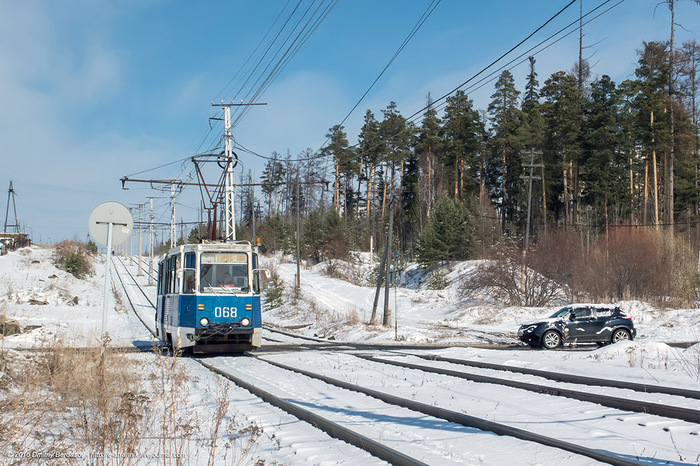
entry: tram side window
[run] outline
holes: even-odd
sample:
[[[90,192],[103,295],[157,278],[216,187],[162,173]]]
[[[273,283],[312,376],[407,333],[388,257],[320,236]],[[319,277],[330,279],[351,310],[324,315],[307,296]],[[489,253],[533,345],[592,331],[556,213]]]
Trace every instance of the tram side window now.
[[[170,269],[170,261],[168,260],[163,263],[163,274],[161,278],[162,278],[162,294],[165,295],[169,293],[170,272],[169,267]]]
[[[195,272],[196,274],[195,265],[195,253],[186,253],[185,257],[183,273],[183,294],[194,294],[195,290]]]
[[[163,281],[164,283],[164,287],[163,294],[170,294],[172,289],[172,260],[168,259],[165,263],[164,268],[164,273],[165,273]]]
[[[164,268],[164,264],[161,262],[158,267],[158,295],[163,295],[164,279],[163,281],[164,274],[163,276]]]
[[[171,263],[170,268],[171,272],[170,277],[171,278],[170,283],[170,293],[179,293],[179,278],[178,274],[179,262],[179,256],[173,256],[170,260]]]
[[[260,273],[258,269],[258,254],[252,254],[253,284],[253,293],[260,293]]]

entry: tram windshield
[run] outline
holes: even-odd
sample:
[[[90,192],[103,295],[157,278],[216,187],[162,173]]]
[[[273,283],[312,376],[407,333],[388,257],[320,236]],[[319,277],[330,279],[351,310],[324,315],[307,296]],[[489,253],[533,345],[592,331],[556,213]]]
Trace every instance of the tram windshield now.
[[[249,293],[248,264],[248,255],[244,253],[224,252],[202,252],[200,262],[200,293],[219,293],[223,292],[234,293]]]

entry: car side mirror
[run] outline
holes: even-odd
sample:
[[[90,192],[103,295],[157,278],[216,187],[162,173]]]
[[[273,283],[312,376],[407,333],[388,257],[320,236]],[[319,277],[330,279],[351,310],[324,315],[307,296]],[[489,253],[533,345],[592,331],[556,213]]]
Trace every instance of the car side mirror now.
[[[574,321],[575,319],[575,315],[573,312],[569,314],[569,319],[570,321]]]

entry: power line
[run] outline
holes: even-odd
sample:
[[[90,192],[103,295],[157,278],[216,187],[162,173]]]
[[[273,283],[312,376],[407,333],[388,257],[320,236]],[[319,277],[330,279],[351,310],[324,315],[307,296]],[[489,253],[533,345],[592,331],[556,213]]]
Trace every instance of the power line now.
[[[481,70],[466,81],[455,88],[451,91],[445,94],[434,101],[433,104],[439,102],[463,87],[478,76],[490,68],[512,52],[549,24],[550,23],[578,0],[572,0],[558,12],[551,17],[526,37]],[[412,118],[428,109],[432,105],[428,105],[419,110],[409,117],[406,120],[411,120]]]
[[[406,46],[441,2],[441,0],[433,0],[419,19],[387,64],[360,98],[357,102],[339,124],[338,126],[342,126],[349,117],[356,109],[383,75]],[[328,138],[322,145],[322,148],[328,142]]]
[[[535,35],[560,15],[578,0],[573,0],[571,1],[522,40],[512,47],[498,58],[494,60],[488,65],[451,91],[445,94],[411,115],[406,120],[407,123],[413,122],[425,111],[430,108],[435,108],[440,109],[445,104],[438,104],[436,108],[435,104],[438,102],[445,99],[452,94],[463,87],[490,68]],[[330,139],[327,139],[317,151],[315,156],[297,159],[292,159],[289,161],[300,162],[309,161],[325,157],[321,152]],[[576,20],[539,43],[539,44],[520,55],[521,57],[529,52],[545,43],[560,34],[579,20]],[[241,149],[258,157],[268,160],[272,160],[272,158],[264,156],[239,145]],[[589,15],[611,1],[612,0],[605,0],[604,2],[588,12],[585,16]],[[625,0],[621,0],[616,4],[591,20],[592,21],[616,6],[622,3]],[[437,6],[437,4],[434,5],[431,3],[426,11],[429,11],[428,16]],[[426,18],[425,12],[418,24],[422,25]],[[500,70],[512,63],[517,58],[498,69]],[[404,131],[408,131],[411,127],[407,127]],[[539,53],[547,48],[545,48],[535,53]],[[355,144],[349,147],[355,147],[359,144]],[[359,102],[351,111],[351,113],[355,109]],[[476,83],[481,84],[483,80]],[[413,37],[410,33],[408,37]],[[343,122],[347,119],[347,115],[343,121]],[[558,41],[564,38],[563,37],[557,40]],[[519,62],[516,66],[520,64]]]
[[[537,55],[576,31],[576,29],[570,31],[555,41],[550,43],[534,53],[529,53],[548,42],[575,24],[580,20],[577,19],[559,30],[488,75],[467,88],[470,91],[477,90],[496,79],[495,75],[502,70],[524,56]],[[411,130],[410,123],[416,122],[423,112],[431,107],[438,111],[446,105],[446,101],[439,104],[435,105],[436,100],[412,115],[406,119],[407,126],[402,132]],[[474,79],[506,55],[505,54],[474,75],[465,82],[450,93],[444,95],[443,98],[458,90],[466,84]],[[620,0],[614,5],[587,21],[584,25],[588,24],[621,4],[625,0]],[[606,0],[585,14],[585,18],[612,0]],[[555,16],[551,18],[534,32],[529,35],[528,38],[543,27],[564,10],[560,10]],[[528,58],[525,58],[508,69],[512,69],[523,63]],[[349,146],[351,147],[357,147],[360,143]],[[397,133],[391,137],[395,137],[402,133]],[[520,45],[526,41],[522,40],[518,45]],[[570,2],[565,8],[571,5]],[[517,46],[510,49],[514,50]]]

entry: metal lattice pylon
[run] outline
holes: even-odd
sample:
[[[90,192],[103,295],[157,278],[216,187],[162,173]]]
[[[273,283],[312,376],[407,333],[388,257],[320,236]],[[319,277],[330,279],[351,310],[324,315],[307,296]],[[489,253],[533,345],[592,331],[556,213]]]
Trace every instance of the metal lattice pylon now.
[[[17,216],[17,212],[15,200],[16,193],[15,193],[12,180],[10,182],[8,193],[8,198],[6,210],[6,215],[4,225],[4,233],[11,233],[8,229],[8,227],[15,228],[15,233],[20,233],[20,228],[19,221]],[[12,202],[14,214],[14,219],[15,223],[8,225],[9,210],[10,202],[10,198],[12,198]]]

